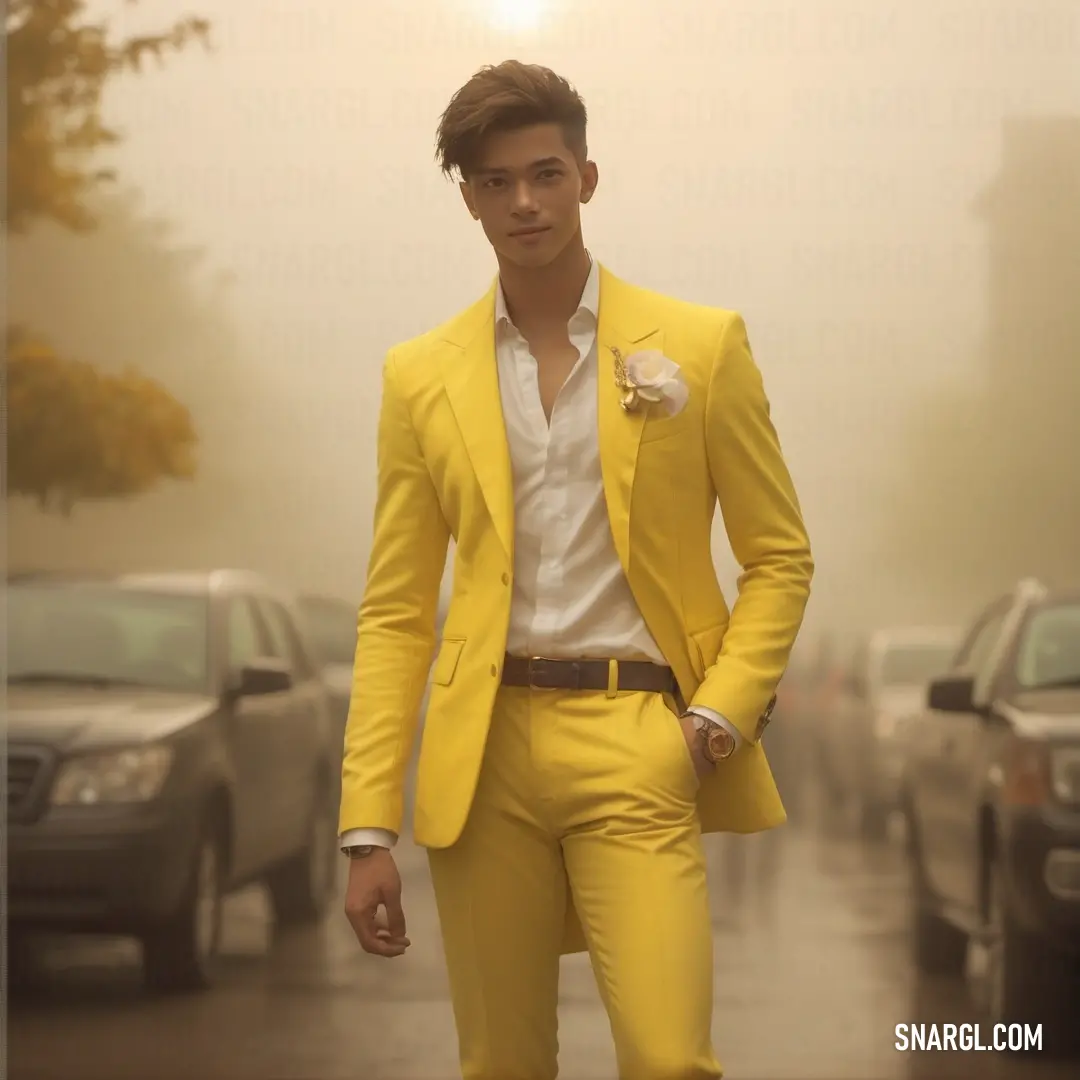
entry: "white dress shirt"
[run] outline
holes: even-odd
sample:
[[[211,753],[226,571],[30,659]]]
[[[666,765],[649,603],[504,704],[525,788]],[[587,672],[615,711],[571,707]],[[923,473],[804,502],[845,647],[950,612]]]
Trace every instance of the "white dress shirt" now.
[[[567,324],[570,340],[580,356],[557,395],[548,423],[540,397],[536,362],[527,343],[510,319],[501,287],[497,290],[495,315],[496,357],[503,414],[511,461],[514,493],[514,578],[506,651],[513,655],[574,659],[586,657],[666,663],[635,602],[614,545],[603,489],[598,431],[598,382],[597,335],[599,300],[599,267],[594,260],[578,308]],[[373,844],[392,847],[397,835],[382,829],[352,829],[341,835],[342,846]],[[740,744],[742,737],[735,727],[714,711],[695,706],[694,712],[726,727]]]

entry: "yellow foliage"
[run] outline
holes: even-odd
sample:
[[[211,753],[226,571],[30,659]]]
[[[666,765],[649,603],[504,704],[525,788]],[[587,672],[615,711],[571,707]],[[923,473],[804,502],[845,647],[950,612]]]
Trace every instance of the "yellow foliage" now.
[[[189,479],[194,475],[196,437],[189,411],[156,382],[131,371],[117,376],[103,373],[89,363],[60,358],[49,346],[16,330],[8,334],[7,387],[8,417],[8,492],[35,497],[45,508],[58,508],[66,513],[79,500],[130,496],[148,491],[164,479]]]
[[[7,220],[9,230],[20,231],[35,219],[47,218],[73,229],[87,229],[95,223],[84,199],[99,183],[112,177],[112,171],[92,166],[91,153],[118,140],[117,134],[104,123],[99,109],[106,81],[121,70],[139,71],[146,57],[161,60],[166,52],[181,50],[193,40],[207,41],[209,26],[205,19],[186,17],[160,33],[117,42],[109,37],[107,25],[85,21],[86,0],[8,0],[5,11],[7,83]]]
[[[95,152],[119,140],[101,117],[101,100],[107,79],[123,71],[139,71],[145,59],[184,49],[195,38],[207,43],[208,23],[200,18],[184,18],[159,33],[115,41],[106,23],[87,21],[87,0],[8,0],[5,10],[7,86],[7,228],[17,233],[42,218],[76,230],[91,229],[96,222],[85,201],[99,184],[113,175],[93,162]],[[130,496],[149,490],[164,478],[185,479],[194,475],[196,438],[189,412],[158,383],[130,371],[118,376],[104,374],[88,363],[58,357],[47,345],[17,331],[9,331],[7,369],[8,429],[8,489],[67,512],[78,500]]]

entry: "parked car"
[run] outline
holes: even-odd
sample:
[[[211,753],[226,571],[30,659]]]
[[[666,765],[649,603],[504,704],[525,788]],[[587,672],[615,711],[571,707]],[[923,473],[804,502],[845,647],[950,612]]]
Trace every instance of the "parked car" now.
[[[223,896],[256,879],[267,883],[276,918],[283,923],[319,920],[334,892],[337,860],[327,701],[287,595],[248,572],[217,571],[112,577],[29,575],[8,579],[7,910],[12,937],[28,930],[129,934],[141,939],[146,981],[160,990],[198,989],[212,982],[219,945]]]
[[[338,598],[310,594],[300,596],[297,601],[298,610],[322,673],[328,692],[334,717],[339,723],[335,736],[339,746],[342,742],[350,703],[357,638],[358,606]],[[448,590],[444,587],[441,593],[436,620],[436,640],[440,639],[448,603]],[[426,711],[427,691],[420,715]]]
[[[335,741],[335,770],[340,773],[341,751],[351,695],[353,672],[357,638],[357,605],[339,598],[314,595],[303,595],[297,598],[297,609],[327,690],[334,726],[333,737]]]
[[[927,706],[912,723],[902,781],[914,899],[913,953],[920,969],[957,975],[966,970],[993,1022],[1042,1022],[1046,1036],[1058,1016],[1074,1022],[1080,1011],[1080,591],[1052,591],[1030,580],[991,603],[971,626],[949,672],[929,685]]]
[[[954,628],[904,627],[878,630],[861,643],[855,651],[839,693],[824,721],[826,751],[823,763],[827,788],[834,804],[853,813],[863,834],[869,838],[884,837],[891,814],[898,809],[898,790],[905,720],[924,705],[928,681],[947,670],[958,646],[961,634]]]

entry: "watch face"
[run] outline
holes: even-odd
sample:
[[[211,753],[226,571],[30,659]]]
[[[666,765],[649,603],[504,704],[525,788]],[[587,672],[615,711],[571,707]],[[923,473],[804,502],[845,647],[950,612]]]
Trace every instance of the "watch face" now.
[[[363,858],[370,854],[374,849],[372,845],[353,845],[342,849],[345,855],[353,859]]]
[[[730,755],[734,748],[734,738],[726,729],[719,727],[710,732],[708,741],[710,753],[717,759],[723,759]]]

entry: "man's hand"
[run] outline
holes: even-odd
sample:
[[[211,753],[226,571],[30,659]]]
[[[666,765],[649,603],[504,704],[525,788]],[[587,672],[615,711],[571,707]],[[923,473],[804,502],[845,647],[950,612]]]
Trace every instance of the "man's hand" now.
[[[699,780],[703,780],[714,773],[715,765],[704,756],[702,739],[694,721],[694,716],[684,715],[679,720],[695,770]]]
[[[402,885],[399,873],[390,850],[379,848],[366,857],[350,861],[349,876],[345,901],[345,913],[363,949],[370,954],[385,957],[396,957],[404,954],[410,942],[406,935],[406,924],[401,902]]]

